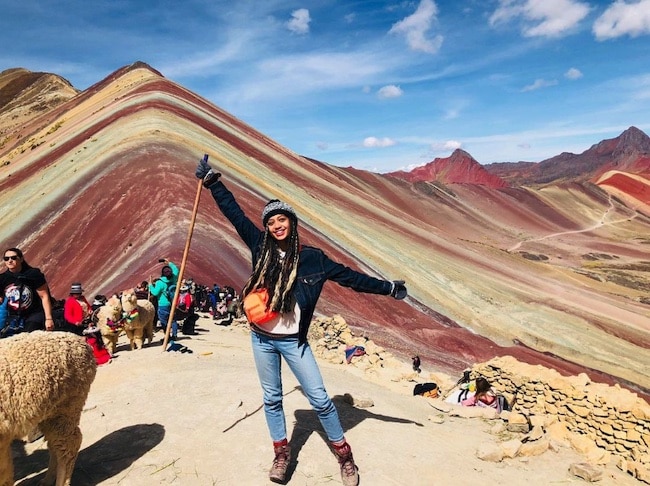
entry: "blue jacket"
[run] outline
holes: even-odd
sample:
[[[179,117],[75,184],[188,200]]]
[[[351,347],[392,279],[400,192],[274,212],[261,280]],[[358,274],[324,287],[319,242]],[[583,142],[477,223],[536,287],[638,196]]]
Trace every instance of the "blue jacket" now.
[[[356,291],[376,294],[389,295],[392,287],[392,282],[375,278],[351,269],[328,258],[320,249],[308,246],[302,246],[299,255],[296,284],[294,286],[294,295],[301,312],[299,327],[299,342],[305,342],[318,299],[326,280],[332,280],[345,287],[349,287]],[[231,223],[244,242],[251,250],[253,266],[260,256],[264,233],[245,214],[236,201],[232,193],[226,187],[220,180],[209,188],[220,210]]]

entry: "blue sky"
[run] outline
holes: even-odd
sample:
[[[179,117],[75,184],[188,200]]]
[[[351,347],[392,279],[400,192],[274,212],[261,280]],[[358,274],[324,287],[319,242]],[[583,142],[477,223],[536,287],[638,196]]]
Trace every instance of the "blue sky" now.
[[[482,164],[503,161],[538,161],[565,152],[579,153],[603,139],[615,137],[632,124],[650,134],[650,0],[417,0],[413,1],[167,0],[48,0],[30,1],[0,0],[0,70],[16,67],[59,74],[83,90],[119,68],[137,61],[147,62],[166,77],[203,96],[291,150],[328,163],[381,172],[404,170],[450,155],[455,148],[463,148]]]

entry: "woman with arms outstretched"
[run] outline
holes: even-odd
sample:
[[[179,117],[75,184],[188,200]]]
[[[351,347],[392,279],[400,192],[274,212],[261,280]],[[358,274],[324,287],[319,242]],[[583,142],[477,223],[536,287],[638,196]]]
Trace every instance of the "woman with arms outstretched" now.
[[[195,174],[211,192],[219,208],[251,251],[253,270],[242,291],[242,300],[264,288],[268,295],[265,317],[249,319],[253,354],[263,393],[264,412],[273,444],[275,457],[269,475],[272,481],[284,484],[291,457],[291,449],[287,439],[286,422],[282,403],[281,359],[285,361],[298,380],[306,397],[317,414],[340,466],[343,485],[356,486],[359,481],[358,469],[354,461],[351,449],[345,438],[337,411],[325,388],[319,368],[307,340],[308,329],[324,283],[329,279],[359,292],[389,295],[397,299],[406,298],[407,291],[403,281],[390,281],[378,279],[351,269],[328,258],[319,248],[300,245],[296,212],[289,204],[276,199],[269,201],[261,212],[261,230],[245,215],[232,194],[220,180],[221,174],[212,170],[205,157],[200,161]]]

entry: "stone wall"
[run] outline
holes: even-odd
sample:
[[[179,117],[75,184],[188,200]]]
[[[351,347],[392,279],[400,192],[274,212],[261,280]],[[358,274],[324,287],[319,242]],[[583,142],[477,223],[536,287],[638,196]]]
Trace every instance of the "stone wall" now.
[[[650,405],[635,394],[620,387],[592,382],[586,374],[565,377],[552,369],[522,363],[508,356],[473,365],[471,372],[472,380],[482,375],[511,402],[514,397],[514,411],[499,414],[492,408],[454,406],[444,402],[444,398],[455,389],[456,377],[430,372],[427,377],[420,376],[409,365],[395,358],[391,353],[364,336],[355,336],[341,316],[315,318],[312,322],[309,337],[315,355],[332,363],[346,364],[345,351],[351,346],[363,346],[366,354],[354,358],[348,366],[351,371],[362,372],[367,379],[379,378],[384,382],[407,384],[403,388],[411,392],[414,382],[435,381],[443,391],[443,396],[432,401],[434,408],[451,415],[505,420],[508,431],[525,434],[525,440],[510,439],[492,448],[498,458],[537,455],[553,447],[554,443],[567,443],[587,458],[588,464],[604,464],[616,457],[618,467],[643,482],[650,484]],[[493,460],[483,456],[484,451],[478,451],[482,459]],[[585,478],[583,473],[573,472],[578,476]]]
[[[571,432],[578,434],[591,441],[598,447],[620,459],[619,467],[633,473],[635,469],[650,469],[650,405],[635,394],[616,385],[612,386],[592,382],[586,374],[566,377],[551,369],[522,363],[509,356],[505,356],[472,366],[472,380],[480,375],[488,379],[495,389],[504,393],[506,397],[511,399],[515,396],[513,411],[528,417],[544,416],[547,424],[551,419],[561,423]]]

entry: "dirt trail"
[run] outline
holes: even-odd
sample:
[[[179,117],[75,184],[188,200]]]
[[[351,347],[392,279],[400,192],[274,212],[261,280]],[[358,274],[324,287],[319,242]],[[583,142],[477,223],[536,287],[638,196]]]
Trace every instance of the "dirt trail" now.
[[[511,252],[518,250],[523,244],[528,243],[541,241],[569,234],[577,234],[592,231],[601,227],[611,225],[615,225],[624,222],[626,222],[637,217],[638,213],[636,211],[630,216],[607,222],[608,215],[614,210],[615,206],[614,206],[611,194],[609,197],[609,206],[603,213],[598,221],[589,227],[577,230],[571,230],[560,232],[552,233],[541,237],[524,240],[517,243],[506,251]]]

